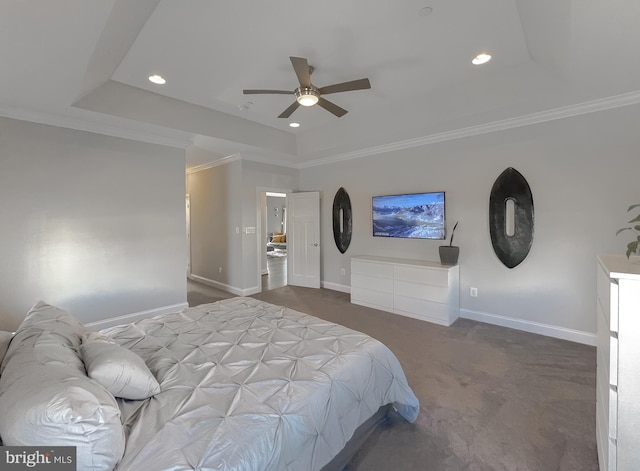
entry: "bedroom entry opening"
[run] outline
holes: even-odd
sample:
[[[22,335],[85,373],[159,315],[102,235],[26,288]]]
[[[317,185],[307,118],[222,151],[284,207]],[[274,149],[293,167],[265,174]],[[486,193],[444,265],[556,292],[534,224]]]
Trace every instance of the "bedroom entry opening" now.
[[[262,239],[264,242],[264,257],[262,257],[262,290],[265,291],[281,287],[287,285],[287,222],[286,193],[282,192],[269,191],[264,193],[264,215],[262,219],[263,223]]]

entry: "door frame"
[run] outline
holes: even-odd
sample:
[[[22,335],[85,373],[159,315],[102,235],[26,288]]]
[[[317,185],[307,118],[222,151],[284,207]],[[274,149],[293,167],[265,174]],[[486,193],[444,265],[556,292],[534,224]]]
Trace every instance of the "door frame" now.
[[[257,293],[262,292],[262,266],[263,256],[266,260],[266,243],[264,242],[266,239],[266,228],[263,222],[266,216],[266,205],[262,205],[262,197],[266,198],[266,192],[283,193],[286,195],[293,193],[293,189],[289,188],[269,187],[256,187],[256,231],[257,235],[256,239],[257,247],[257,268],[256,266],[258,284],[257,282]]]

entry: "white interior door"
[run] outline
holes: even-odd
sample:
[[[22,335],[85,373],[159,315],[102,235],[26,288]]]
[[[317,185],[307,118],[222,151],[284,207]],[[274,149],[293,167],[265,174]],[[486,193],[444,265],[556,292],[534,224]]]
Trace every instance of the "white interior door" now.
[[[320,228],[319,213],[320,209],[319,192],[289,193],[287,204],[288,211],[287,244],[288,248],[287,261],[287,274],[288,284],[292,285],[315,288],[320,288]]]

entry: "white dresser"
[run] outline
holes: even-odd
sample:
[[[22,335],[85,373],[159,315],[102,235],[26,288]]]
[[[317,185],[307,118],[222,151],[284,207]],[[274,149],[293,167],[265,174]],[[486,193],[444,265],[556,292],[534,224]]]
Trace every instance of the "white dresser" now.
[[[640,264],[630,263],[624,255],[600,255],[598,259],[597,282],[597,369],[596,392],[596,434],[600,471],[640,471]]]
[[[351,259],[351,303],[362,305],[447,326],[451,325],[459,316],[459,266],[444,266],[438,262],[423,261],[372,256],[359,256]]]

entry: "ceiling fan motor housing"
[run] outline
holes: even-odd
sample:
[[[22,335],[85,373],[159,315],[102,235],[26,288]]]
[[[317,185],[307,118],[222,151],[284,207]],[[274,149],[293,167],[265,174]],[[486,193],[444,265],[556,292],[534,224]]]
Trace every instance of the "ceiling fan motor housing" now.
[[[297,102],[304,106],[311,106],[317,103],[320,96],[320,92],[317,88],[312,86],[313,87],[298,87],[294,92]]]

